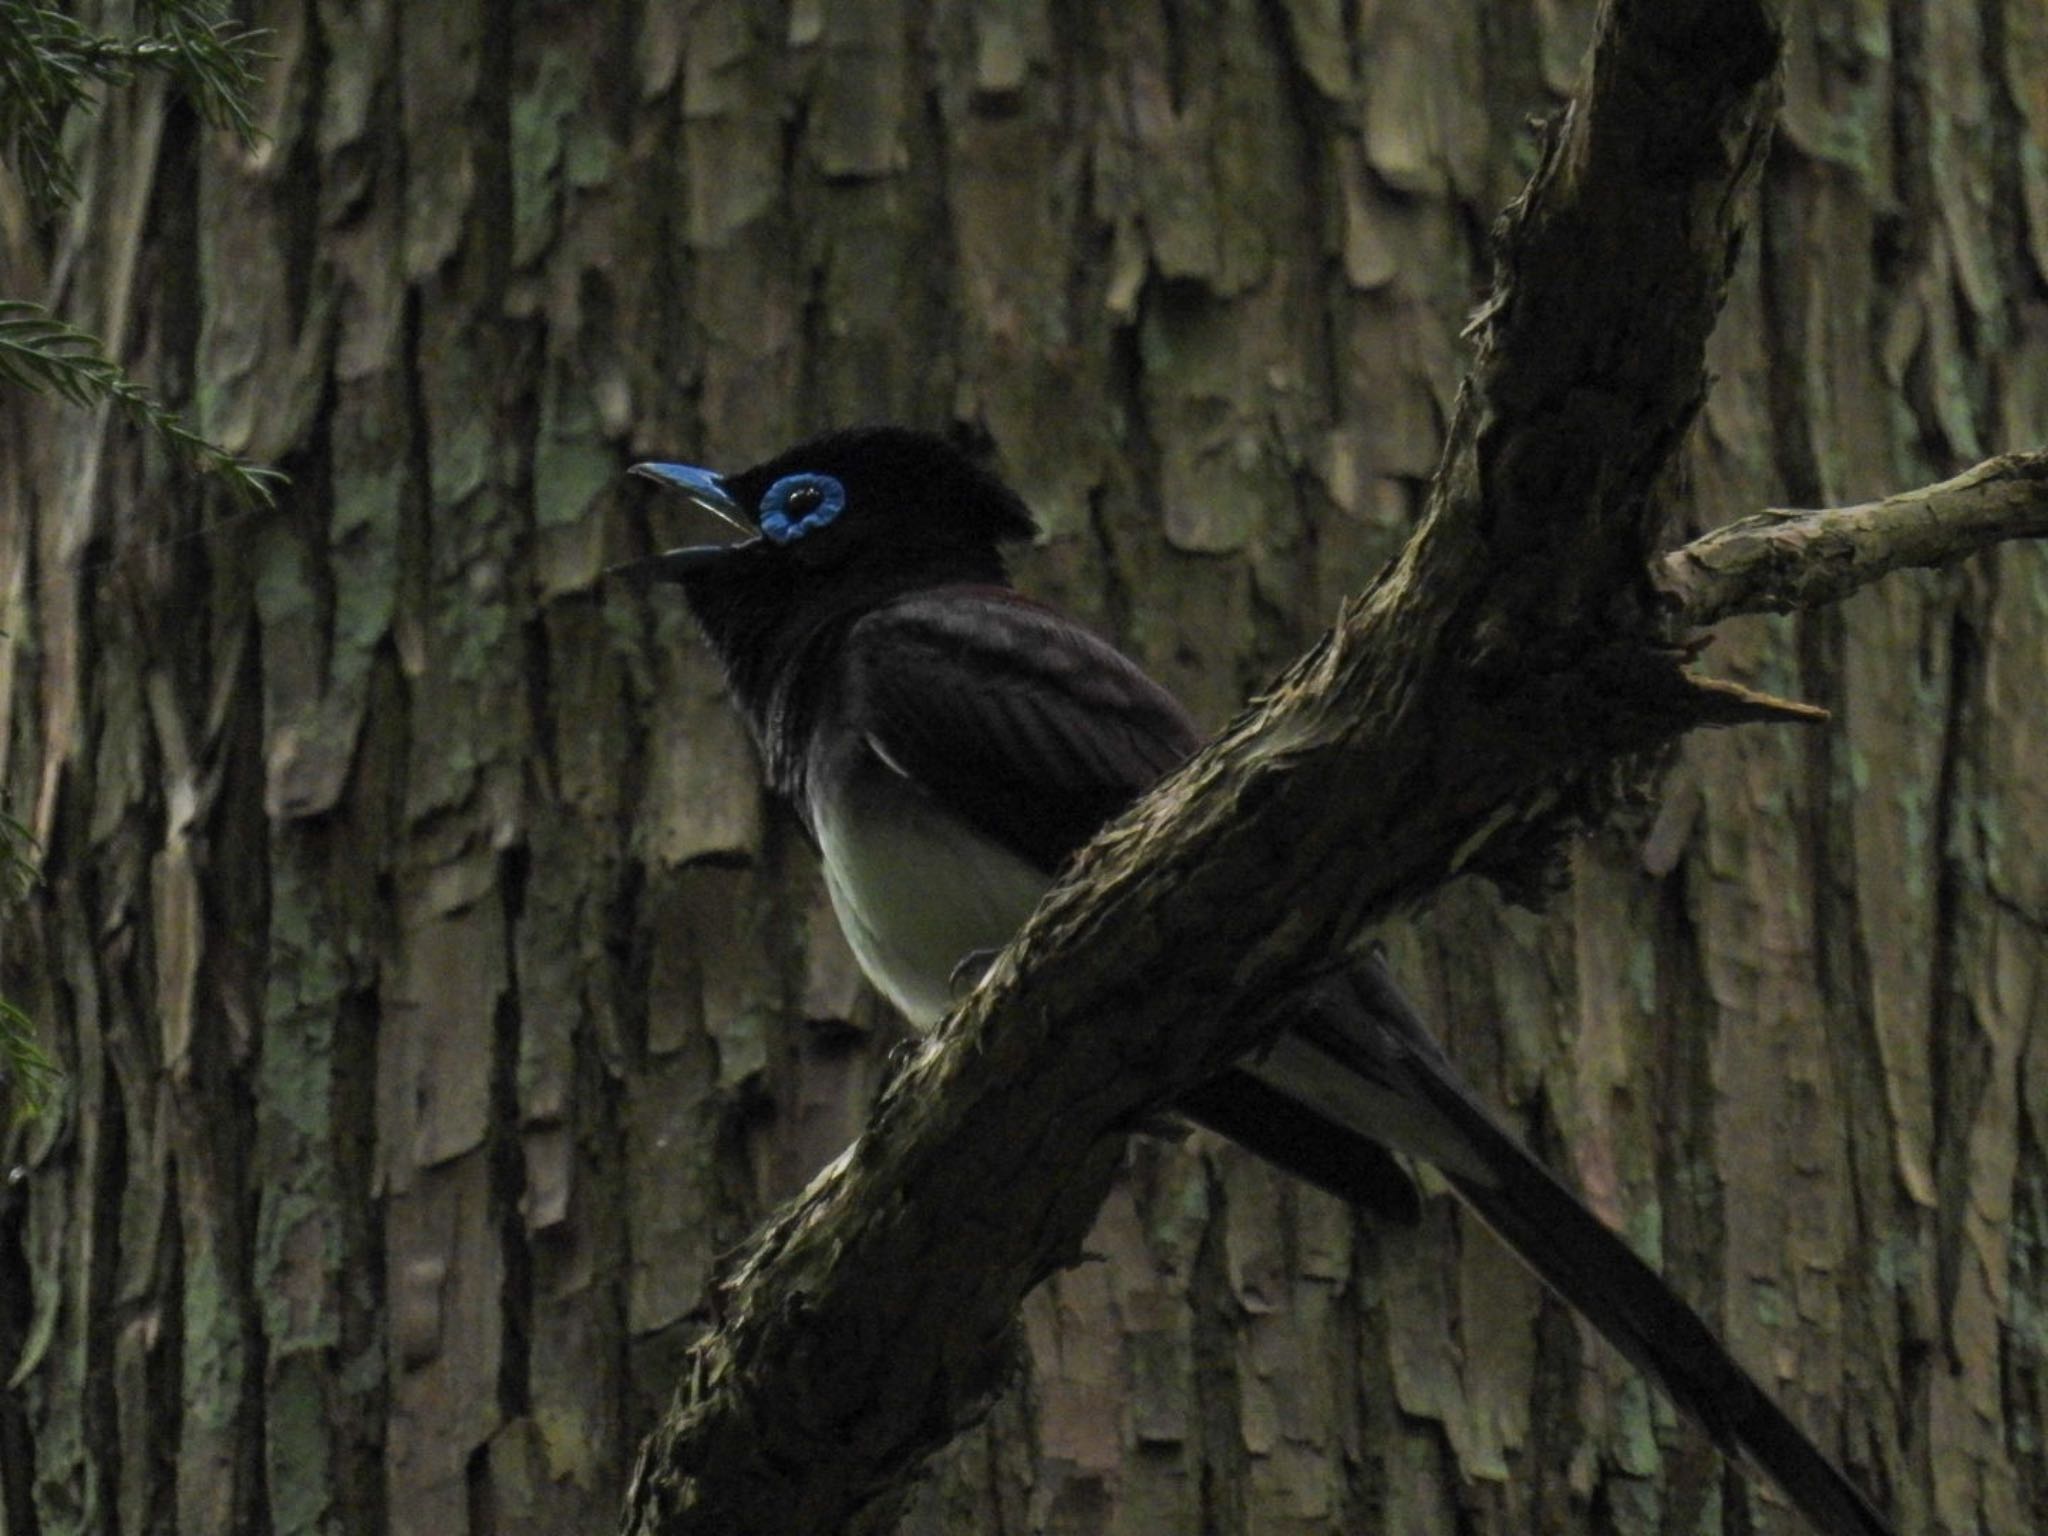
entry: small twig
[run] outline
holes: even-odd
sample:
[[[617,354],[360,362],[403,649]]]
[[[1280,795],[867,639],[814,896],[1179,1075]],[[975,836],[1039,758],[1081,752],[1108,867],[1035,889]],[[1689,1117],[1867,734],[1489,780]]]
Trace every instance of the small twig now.
[[[1691,676],[1690,681],[1699,724],[1724,727],[1743,724],[1822,724],[1830,719],[1829,711],[1822,707],[1761,692],[1728,680]]]
[[[1948,481],[1856,506],[1818,511],[1768,510],[1718,528],[1660,559],[1651,574],[1680,626],[1703,627],[1735,615],[1764,612],[1783,613],[1826,606],[1898,569],[1940,566],[2010,539],[2048,536],[2048,452],[2007,454],[1984,462]]]

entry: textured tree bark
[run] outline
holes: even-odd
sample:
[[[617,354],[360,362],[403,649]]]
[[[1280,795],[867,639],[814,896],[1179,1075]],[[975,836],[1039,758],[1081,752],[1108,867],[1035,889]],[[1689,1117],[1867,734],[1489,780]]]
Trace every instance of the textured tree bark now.
[[[653,452],[738,463],[822,424],[880,418],[974,426],[1048,524],[1023,581],[1108,630],[1215,722],[1301,648],[1407,536],[1445,442],[1488,222],[1535,162],[1525,119],[1563,99],[1592,32],[1580,0],[1174,0],[1100,7],[997,3],[333,6],[269,0],[268,145],[245,156],[144,97],[111,101],[76,220],[29,235],[0,220],[0,280],[105,331],[215,433],[297,476],[281,515],[211,531],[217,509],[115,426],[40,412],[0,428],[0,773],[47,849],[45,888],[0,938],[0,989],[35,1013],[70,1073],[68,1101],[13,1139],[0,1223],[0,1509],[17,1532],[551,1533],[610,1525],[634,1454],[699,1334],[714,1260],[847,1142],[894,1036],[856,986],[791,828],[759,803],[752,764],[680,615],[604,587],[602,567],[677,534],[618,475]],[[1661,804],[1573,846],[1570,893],[1540,922],[1463,882],[1396,938],[1397,960],[1474,1076],[1913,1528],[1953,1532],[2041,1527],[2048,1367],[2029,1320],[2048,1224],[2043,1027],[2042,553],[2014,546],[1939,576],[1900,575],[1818,617],[1724,623],[1699,671],[1833,709],[1826,730],[1702,732],[1668,762]],[[1438,1200],[1420,1231],[1383,1233],[1200,1138],[1125,1152],[1081,1264],[1026,1300],[1022,1377],[912,1494],[906,1531],[1795,1531]],[[1716,379],[1670,492],[1691,532],[1767,506],[1852,506],[2048,437],[2048,44],[2030,0],[1934,0],[1916,7],[1789,5],[1785,111],[1707,365]],[[1565,396],[1597,439],[1616,402]],[[1547,517],[1512,528],[1544,555]]]

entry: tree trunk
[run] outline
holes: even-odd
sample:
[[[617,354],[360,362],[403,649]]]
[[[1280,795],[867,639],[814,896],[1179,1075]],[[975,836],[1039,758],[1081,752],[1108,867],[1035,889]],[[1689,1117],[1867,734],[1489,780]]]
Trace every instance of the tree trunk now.
[[[76,219],[4,254],[11,290],[42,281],[228,443],[294,475],[279,513],[236,524],[121,427],[49,410],[10,423],[0,490],[0,767],[45,848],[46,885],[4,936],[5,978],[69,1073],[65,1100],[15,1138],[0,1243],[0,1533],[552,1533],[610,1526],[634,1445],[672,1388],[713,1261],[852,1136],[896,1029],[859,989],[794,825],[760,800],[750,754],[678,609],[606,585],[603,566],[689,531],[619,478],[652,452],[738,466],[816,426],[865,419],[975,423],[1049,529],[1022,582],[1096,622],[1217,723],[1398,546],[1440,448],[1490,219],[1528,170],[1527,119],[1571,87],[1593,7],[1466,0],[1129,5],[299,6],[275,4],[265,148],[246,155],[145,96],[111,100]],[[1638,818],[1581,846],[1571,891],[1539,920],[1460,887],[1394,948],[1459,1061],[1892,1509],[1902,1530],[2018,1532],[2048,1524],[2048,844],[2044,552],[2022,545],[1945,576],[1900,576],[1822,616],[1723,625],[1708,670],[1838,711],[1826,729],[1695,736]],[[1441,1198],[1416,1232],[1376,1230],[1228,1147],[1137,1141],[1081,1263],[1032,1297],[1025,1374],[920,1491],[906,1531],[1233,1532],[1795,1529]],[[1851,15],[1812,0],[1791,6],[1788,101],[1690,457],[1694,527],[1776,505],[1861,501],[2048,436],[2048,34],[2032,0],[1942,0]]]

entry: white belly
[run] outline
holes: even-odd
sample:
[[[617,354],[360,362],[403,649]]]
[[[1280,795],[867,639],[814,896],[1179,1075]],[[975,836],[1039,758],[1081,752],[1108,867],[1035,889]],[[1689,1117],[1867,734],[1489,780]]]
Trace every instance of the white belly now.
[[[1045,874],[963,823],[941,814],[915,786],[880,767],[834,804],[814,803],[812,822],[821,850],[829,895],[841,926],[865,974],[920,1030],[934,1026],[956,1005],[951,979],[962,960],[976,952],[998,950],[1012,938],[1050,883]]]

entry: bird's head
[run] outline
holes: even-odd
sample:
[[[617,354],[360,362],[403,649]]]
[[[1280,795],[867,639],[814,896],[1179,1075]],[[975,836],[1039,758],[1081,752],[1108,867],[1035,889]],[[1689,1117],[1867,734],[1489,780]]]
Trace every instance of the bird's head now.
[[[822,435],[736,474],[671,463],[639,463],[632,473],[679,491],[736,532],[729,542],[683,547],[619,568],[620,575],[676,583],[746,703],[761,705],[784,666],[798,660],[804,638],[902,593],[946,584],[1007,582],[1000,545],[1032,536],[1036,528],[1021,498],[957,447],[931,433],[896,427],[864,427]]]
[[[696,587],[729,574],[733,580],[759,580],[772,570],[796,586],[892,579],[905,573],[960,568],[954,580],[981,579],[1001,569],[999,544],[1030,537],[1036,528],[1021,500],[996,477],[939,435],[898,427],[866,427],[819,436],[742,472],[727,475],[688,464],[642,463],[632,473],[680,491],[741,535],[728,543],[671,550],[647,563],[646,574]]]

